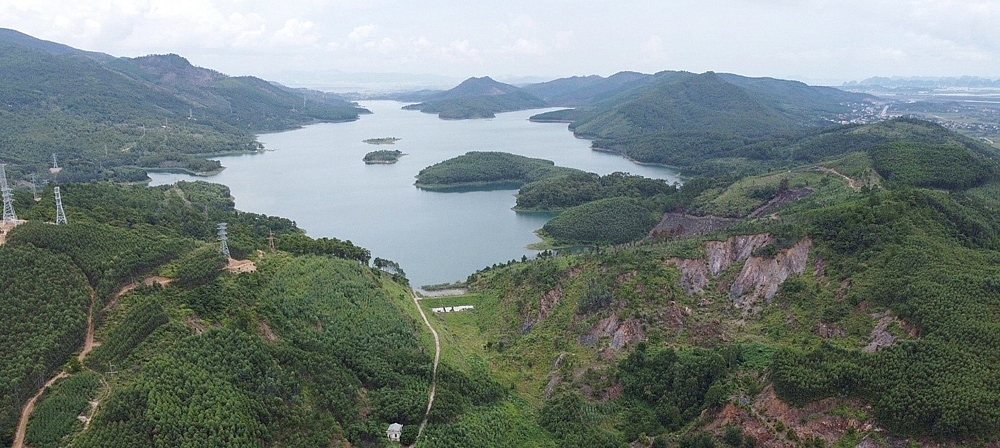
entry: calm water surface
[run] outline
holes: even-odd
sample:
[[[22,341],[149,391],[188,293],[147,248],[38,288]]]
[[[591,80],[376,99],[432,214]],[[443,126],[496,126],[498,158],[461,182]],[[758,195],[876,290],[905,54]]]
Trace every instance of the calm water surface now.
[[[429,165],[472,151],[501,151],[552,160],[557,164],[603,174],[620,171],[677,181],[677,171],[661,167],[637,165],[619,156],[589,150],[590,141],[575,138],[565,124],[531,123],[526,119],[540,110],[506,113],[487,120],[446,121],[429,114],[401,110],[402,102],[374,101],[361,104],[373,112],[356,122],[312,125],[298,130],[258,136],[269,151],[263,154],[219,158],[226,169],[218,175],[201,179],[228,185],[240,210],[291,218],[312,237],[337,237],[367,248],[376,256],[399,262],[414,286],[462,280],[477,269],[536,253],[524,247],[539,240],[534,234],[552,215],[514,213],[509,209],[515,205],[515,190],[455,193],[424,192],[413,186],[416,173]],[[397,149],[407,154],[394,165],[366,165],[360,160],[368,152],[378,149]],[[194,180],[189,175],[150,173],[153,185],[170,184],[180,180]],[[394,145],[368,145],[361,140],[380,137],[402,138]]]

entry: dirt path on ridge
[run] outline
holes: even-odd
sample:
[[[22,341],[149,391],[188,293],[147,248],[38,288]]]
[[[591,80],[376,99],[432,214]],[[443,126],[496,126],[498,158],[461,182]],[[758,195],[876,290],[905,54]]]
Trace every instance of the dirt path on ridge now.
[[[857,181],[845,175],[840,173],[834,169],[820,166],[818,169],[823,172],[836,175],[844,179],[847,183],[850,188],[856,191],[860,189],[860,187],[857,182]]]
[[[134,282],[124,286],[118,291],[102,310],[102,312],[106,311],[114,307],[122,296],[126,293],[142,285],[148,286],[152,286],[154,283],[164,287],[171,283],[174,279],[158,276],[150,276],[139,282]]]
[[[46,389],[50,387],[58,380],[68,376],[65,371],[61,371],[43,385],[34,396],[31,397],[22,409],[12,448],[25,448],[24,439],[28,421],[37,401]],[[84,344],[80,352],[77,356],[77,360],[82,363],[86,357],[95,347],[94,336],[93,314],[96,301],[96,296],[94,290],[90,289],[90,305],[87,318],[87,330]]]
[[[418,441],[427,423],[429,414],[434,400],[436,388],[437,377],[437,373],[440,355],[440,342],[438,333],[431,325],[419,302],[419,298],[415,291],[411,291],[413,300],[425,324],[430,330],[434,338],[435,346],[435,353],[432,371],[432,382],[428,400],[428,403],[424,418],[419,427],[416,439]]]

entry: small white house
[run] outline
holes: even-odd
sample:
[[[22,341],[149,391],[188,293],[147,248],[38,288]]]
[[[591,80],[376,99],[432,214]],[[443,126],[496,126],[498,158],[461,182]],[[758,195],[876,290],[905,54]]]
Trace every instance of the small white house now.
[[[399,442],[403,425],[397,423],[389,424],[387,431],[386,430],[387,438],[391,441]]]

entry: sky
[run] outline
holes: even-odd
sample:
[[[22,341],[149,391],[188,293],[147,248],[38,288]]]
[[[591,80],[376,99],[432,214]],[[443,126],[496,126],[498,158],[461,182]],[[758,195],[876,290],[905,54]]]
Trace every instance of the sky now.
[[[577,75],[608,75],[625,70],[653,73],[661,70],[712,71],[800,80],[811,84],[834,85],[875,76],[979,76],[1000,79],[1000,0],[502,0],[0,0],[0,26],[82,49],[129,57],[176,52],[196,65],[235,75],[253,75],[290,85],[327,89],[395,87],[445,87],[470,76],[489,76],[510,82],[531,82]]]

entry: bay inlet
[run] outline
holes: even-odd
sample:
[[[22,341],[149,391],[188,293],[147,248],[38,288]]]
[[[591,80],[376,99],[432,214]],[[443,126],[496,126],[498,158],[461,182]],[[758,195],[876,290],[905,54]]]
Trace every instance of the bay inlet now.
[[[371,250],[373,256],[398,261],[414,286],[463,280],[476,269],[536,254],[525,246],[540,241],[533,233],[554,215],[513,212],[516,190],[505,190],[445,193],[422,191],[413,185],[417,173],[425,167],[470,151],[500,151],[551,160],[557,164],[604,175],[619,171],[678,182],[677,171],[665,167],[638,165],[616,155],[590,150],[590,141],[575,138],[564,123],[531,123],[527,118],[542,111],[538,110],[498,114],[494,119],[452,121],[417,112],[401,110],[403,103],[388,101],[368,101],[361,104],[373,112],[354,122],[311,125],[301,129],[258,136],[268,151],[261,154],[218,158],[227,169],[209,178],[169,173],[150,173],[153,185],[171,184],[179,180],[203,180],[228,185],[240,210],[290,218],[312,237],[340,238]],[[365,164],[361,159],[373,148],[363,140],[388,135],[401,139],[382,148],[399,150],[407,155],[394,164]]]

